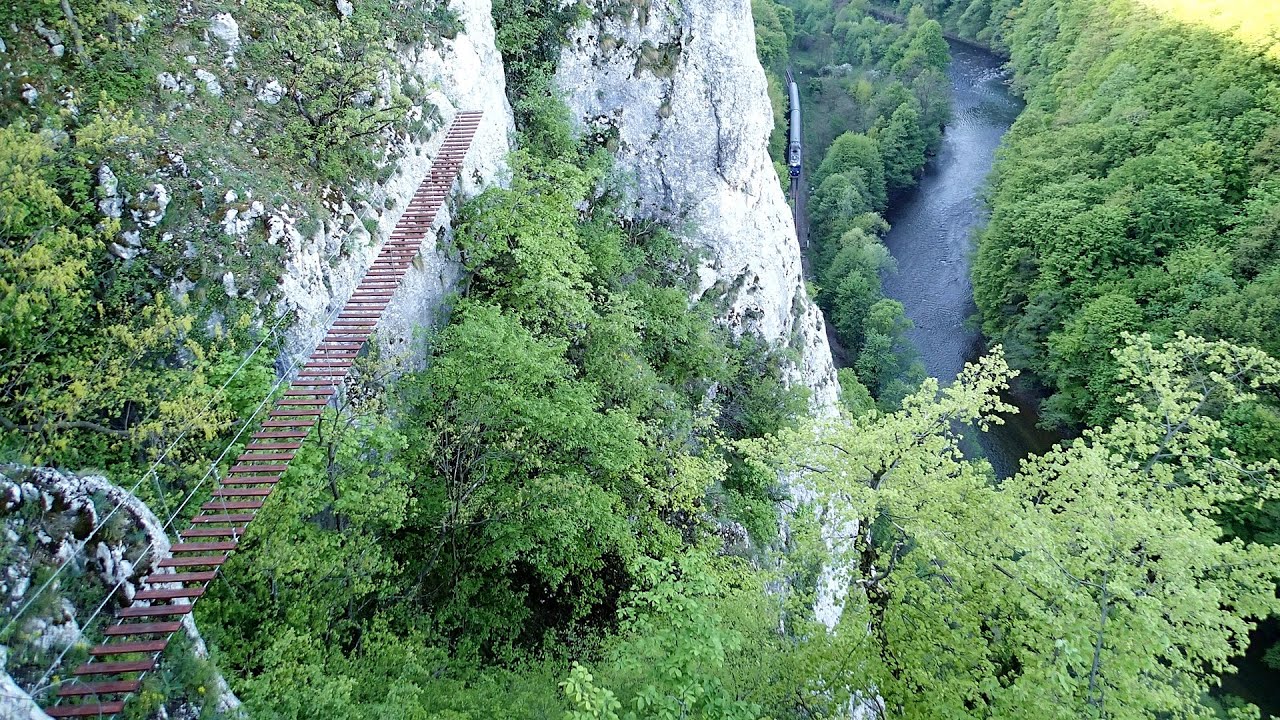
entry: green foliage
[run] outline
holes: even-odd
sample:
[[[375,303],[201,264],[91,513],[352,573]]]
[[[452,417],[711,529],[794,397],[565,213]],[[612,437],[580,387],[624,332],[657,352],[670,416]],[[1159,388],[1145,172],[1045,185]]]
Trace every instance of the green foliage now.
[[[103,467],[130,460],[139,449],[166,444],[186,428],[191,437],[173,459],[211,439],[227,419],[220,409],[206,410],[212,391],[206,372],[206,352],[212,346],[192,336],[194,316],[179,303],[124,292],[128,281],[117,277],[105,250],[118,230],[118,221],[100,221],[91,194],[95,158],[134,150],[147,134],[130,114],[97,115],[71,135],[50,131],[36,131],[21,123],[0,129],[0,272],[0,342],[7,350],[0,367],[0,443],[6,457],[24,462]],[[187,358],[178,364],[170,360],[180,350]]]
[[[285,95],[277,106],[282,133],[263,133],[263,140],[274,153],[315,167],[323,177],[339,183],[369,173],[381,158],[374,150],[378,137],[403,123],[411,103],[395,89],[384,92],[380,76],[395,59],[386,45],[387,20],[399,17],[390,0],[357,3],[351,17],[320,16],[307,4],[277,0],[254,0],[248,4],[246,31],[257,39],[246,47],[245,55],[251,67],[277,76]],[[391,28],[405,32],[422,11],[420,7]],[[419,17],[419,29],[426,24],[426,16]]]
[[[945,74],[949,54],[940,24],[915,13],[904,26],[875,21],[860,2],[836,9],[823,3],[797,0],[789,4],[796,16],[796,63],[811,80],[802,84],[806,113],[805,143],[811,188],[808,208],[814,270],[819,283],[817,298],[842,345],[859,353],[854,361],[859,379],[856,388],[870,391],[887,408],[901,400],[922,376],[908,343],[902,341],[906,318],[891,319],[881,293],[881,274],[892,269],[892,259],[878,238],[889,229],[881,216],[893,195],[911,189],[928,156],[941,140],[941,128],[949,116],[949,89]],[[867,331],[872,307],[878,307],[872,332]]]
[[[1107,353],[1121,331],[1148,330],[1164,338],[1181,331],[1257,346],[1274,354],[1279,319],[1273,301],[1279,247],[1273,242],[1278,198],[1265,158],[1280,120],[1280,82],[1273,64],[1259,60],[1260,51],[1199,27],[1155,15],[1138,3],[1033,1],[1022,2],[1014,14],[1001,2],[990,7],[988,34],[1008,44],[1029,108],[1011,130],[996,169],[990,223],[981,240],[974,266],[975,294],[986,334],[1008,346],[1013,362],[1030,370],[1053,391],[1044,419],[1066,427],[1106,422],[1121,411],[1118,362]],[[1233,414],[1228,430],[1242,450],[1265,437],[1265,411]],[[1263,395],[1258,402],[1274,409],[1275,396]],[[949,18],[955,9],[939,8]]]
[[[1017,476],[995,486],[985,464],[962,460],[955,428],[975,421],[983,427],[1008,409],[997,397],[1010,375],[999,352],[966,369],[956,384],[940,392],[931,380],[896,413],[825,425],[793,437],[788,456],[810,470],[809,480],[841,521],[870,529],[837,546],[835,561],[850,567],[852,580],[840,631],[847,664],[819,671],[825,687],[853,686],[907,717],[985,716],[1042,718],[1209,716],[1204,699],[1230,658],[1243,654],[1252,621],[1278,610],[1274,586],[1280,575],[1280,550],[1227,537],[1217,522],[1223,505],[1271,498],[1280,468],[1274,461],[1244,466],[1222,442],[1223,425],[1204,412],[1210,406],[1244,401],[1280,380],[1280,364],[1255,350],[1183,336],[1161,348],[1144,336],[1131,339],[1115,356],[1125,388],[1124,417],[1108,429],[1092,429],[1071,446],[1025,462]]]
[[[569,28],[586,18],[589,12],[585,4],[578,2],[562,3],[555,0],[495,0],[492,10],[496,29],[496,46],[502,54],[508,94],[512,101],[517,128],[546,154],[555,157],[563,154],[563,144],[572,141],[572,135],[565,130],[554,134],[556,142],[548,143],[545,132],[555,129],[556,123],[548,121],[548,117],[567,115],[567,109],[555,99],[552,81],[559,53]]]
[[[773,0],[752,0],[752,14],[755,26],[756,51],[762,65],[767,69],[777,72],[781,67],[785,66],[795,31],[793,14],[789,8]]]
[[[739,561],[712,557],[698,550],[678,559],[646,562],[638,588],[627,599],[619,632],[605,647],[599,661],[589,666],[575,663],[561,686],[572,708],[565,718],[621,718],[625,720],[691,718],[710,719],[832,717],[847,693],[810,694],[809,675],[833,659],[824,632],[803,617],[809,613],[803,597],[768,595],[763,584],[768,579]],[[776,631],[779,622],[787,622],[791,632],[785,635]]]
[[[886,185],[891,192],[898,192],[915,186],[917,172],[924,166],[927,139],[921,124],[920,111],[911,103],[905,103],[894,110],[887,122],[875,135],[884,161]]]
[[[564,677],[563,656],[588,660],[629,620],[622,601],[647,583],[652,559],[677,559],[698,543],[718,544],[718,520],[737,520],[762,544],[777,538],[776,476],[753,472],[728,440],[778,431],[808,407],[806,394],[781,382],[784,357],[748,337],[733,341],[713,323],[710,302],[689,304],[694,259],[662,229],[618,220],[605,157],[583,152],[575,140],[553,155],[545,144],[512,155],[510,186],[490,188],[460,209],[455,241],[468,272],[446,328],[431,337],[427,365],[388,384],[390,411],[356,392],[318,427],[316,444],[304,447],[258,531],[246,538],[229,571],[230,582],[210,593],[200,609],[208,638],[224,650],[222,664],[249,680],[237,687],[256,716],[417,717],[557,717],[566,709],[547,677]],[[606,698],[581,684],[578,699],[590,712]],[[358,373],[378,384],[385,371],[370,357]],[[401,705],[379,696],[376,687],[389,687]],[[499,702],[504,692],[516,692],[517,708]]]

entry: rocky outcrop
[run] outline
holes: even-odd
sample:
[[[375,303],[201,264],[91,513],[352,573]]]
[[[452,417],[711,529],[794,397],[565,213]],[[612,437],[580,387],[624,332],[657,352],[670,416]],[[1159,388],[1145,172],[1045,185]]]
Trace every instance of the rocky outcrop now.
[[[5,670],[7,664],[8,650],[0,645],[0,718],[16,720],[52,720],[36,704],[32,698],[15,683]]]
[[[113,593],[124,606],[131,602],[141,578],[153,571],[155,562],[169,553],[170,543],[162,521],[133,493],[100,476],[78,476],[47,468],[0,467],[0,530],[10,548],[0,569],[0,605],[6,617],[18,616],[16,647],[23,649],[28,672],[12,678],[5,666],[9,648],[0,647],[0,694],[8,683],[23,692],[23,697],[13,697],[13,709],[0,704],[0,717],[27,717],[20,712],[38,713],[25,694],[38,689],[58,670],[47,668],[68,646],[83,642],[80,623],[88,621],[92,608],[77,608],[63,597],[73,584],[91,595]],[[221,675],[215,673],[208,696],[220,713],[230,713],[241,705]],[[183,627],[196,656],[204,660],[209,654],[190,614],[183,618]],[[47,584],[32,585],[31,580],[40,568],[67,568]]]
[[[442,47],[422,46],[400,54],[399,82],[432,89],[422,107],[414,108],[419,117],[437,112],[440,128],[422,142],[412,141],[391,149],[399,159],[396,173],[386,182],[358,189],[359,204],[340,198],[327,203],[332,215],[320,230],[308,235],[298,232],[297,219],[282,211],[266,219],[271,240],[288,243],[288,257],[280,287],[283,299],[279,309],[297,311],[297,321],[288,334],[285,357],[288,362],[308,354],[359,280],[428,171],[443,139],[448,122],[459,110],[480,110],[484,115],[462,169],[460,195],[472,196],[489,184],[500,181],[515,128],[506,96],[502,59],[496,48],[490,0],[455,0],[451,5],[465,29],[452,40],[442,39]],[[452,241],[448,205],[441,212],[436,239],[414,262],[378,328],[383,347],[393,357],[416,359],[410,354],[416,327],[438,325],[444,297],[453,290],[462,269],[448,251]]]
[[[698,292],[720,301],[722,321],[737,332],[755,332],[777,347],[792,348],[798,355],[791,378],[810,387],[815,410],[835,408],[838,388],[821,312],[806,294],[794,224],[766,147],[773,124],[764,75],[755,53],[750,0],[592,0],[592,18],[572,32],[560,58],[556,81],[583,127],[616,151],[629,202],[624,211],[683,231],[687,243],[702,253]]]

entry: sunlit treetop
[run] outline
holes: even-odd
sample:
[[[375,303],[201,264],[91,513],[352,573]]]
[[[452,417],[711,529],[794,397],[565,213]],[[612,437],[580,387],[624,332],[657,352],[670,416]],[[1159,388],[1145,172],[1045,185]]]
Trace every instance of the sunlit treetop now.
[[[1280,61],[1280,4],[1270,0],[1139,0],[1142,4],[1185,23],[1207,27],[1219,33],[1228,33],[1251,47],[1255,47],[1276,61]]]

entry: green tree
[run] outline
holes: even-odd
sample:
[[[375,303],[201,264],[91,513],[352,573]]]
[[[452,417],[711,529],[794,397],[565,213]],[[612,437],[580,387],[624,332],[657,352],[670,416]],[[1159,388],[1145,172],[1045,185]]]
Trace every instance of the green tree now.
[[[885,168],[876,141],[864,134],[847,132],[839,135],[826,152],[820,165],[813,177],[814,184],[820,187],[827,178],[836,174],[854,174],[862,179],[866,185],[870,209],[879,212],[884,211],[887,201],[885,178]]]
[[[886,186],[890,192],[900,192],[915,186],[917,174],[924,164],[927,139],[922,127],[919,111],[911,102],[898,107],[874,136],[879,145],[884,164]]]
[[[902,57],[893,64],[893,72],[907,78],[913,78],[926,70],[945,70],[950,61],[950,53],[940,25],[936,20],[930,19],[923,22],[910,33],[910,40]]]
[[[1224,505],[1274,497],[1280,465],[1273,462],[1247,465],[1221,444],[1222,426],[1205,408],[1249,399],[1256,390],[1280,383],[1280,363],[1255,350],[1182,336],[1160,348],[1144,336],[1131,339],[1116,356],[1125,388],[1124,417],[1109,428],[1091,430],[1075,443],[1024,463],[1016,477],[993,486],[986,464],[963,460],[956,428],[975,422],[983,428],[1009,409],[997,397],[1010,376],[998,351],[965,370],[955,384],[941,392],[932,379],[896,413],[819,426],[792,439],[788,456],[808,467],[808,480],[836,515],[831,520],[859,530],[837,545],[832,562],[849,569],[850,585],[840,632],[857,676],[829,667],[822,678],[831,687],[850,683],[907,717],[983,716],[1044,718],[1210,716],[1204,700],[1230,659],[1243,653],[1252,621],[1278,610],[1274,586],[1280,575],[1280,549],[1227,537],[1218,521]]]

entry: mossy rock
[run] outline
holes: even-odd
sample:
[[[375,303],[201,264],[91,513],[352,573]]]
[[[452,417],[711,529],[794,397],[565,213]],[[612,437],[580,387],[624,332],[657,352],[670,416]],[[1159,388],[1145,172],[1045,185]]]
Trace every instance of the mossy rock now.
[[[665,44],[656,46],[646,40],[639,50],[633,77],[639,77],[642,71],[648,71],[660,78],[670,78],[673,74],[679,60],[682,50],[678,43]]]

